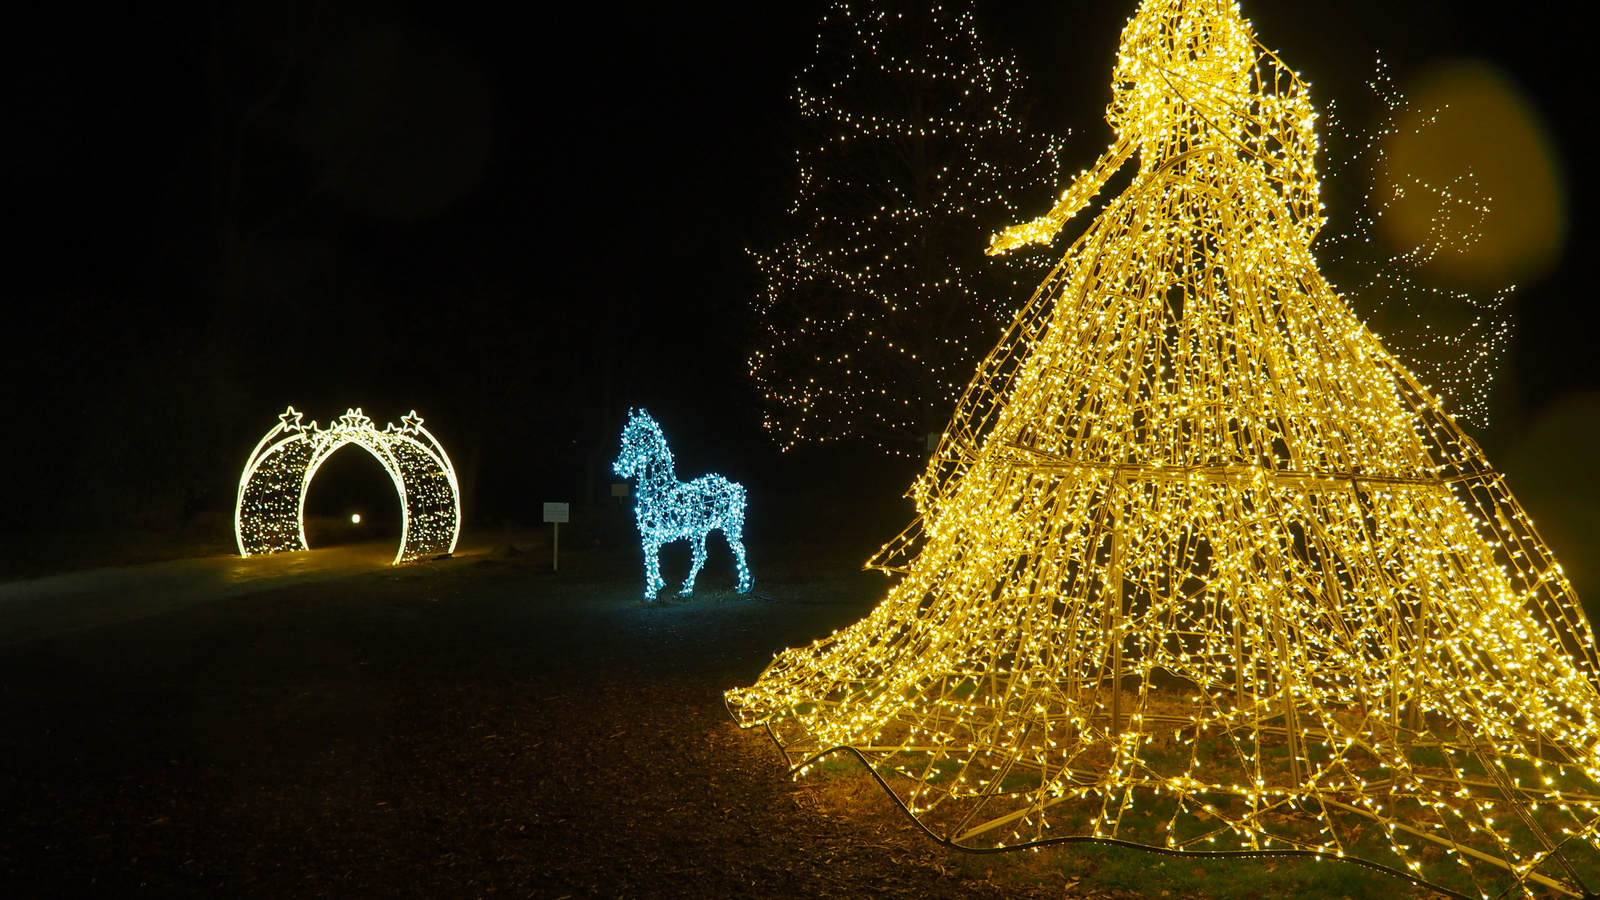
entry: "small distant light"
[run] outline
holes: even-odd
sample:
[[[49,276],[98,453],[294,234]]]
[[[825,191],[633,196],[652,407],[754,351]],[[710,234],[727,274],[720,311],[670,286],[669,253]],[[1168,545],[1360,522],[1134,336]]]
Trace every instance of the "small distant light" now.
[[[361,516],[359,513],[351,514],[351,522],[354,524],[359,524],[361,521]]]

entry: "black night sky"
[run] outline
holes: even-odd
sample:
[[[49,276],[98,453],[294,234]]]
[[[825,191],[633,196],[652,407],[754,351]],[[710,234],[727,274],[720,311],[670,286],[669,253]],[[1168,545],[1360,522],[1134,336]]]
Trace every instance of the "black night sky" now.
[[[9,528],[163,527],[230,508],[240,460],[288,403],[323,422],[357,404],[382,423],[417,408],[475,486],[476,517],[536,521],[537,502],[604,492],[619,412],[643,404],[667,425],[686,475],[719,469],[758,486],[852,473],[893,499],[911,470],[872,451],[782,456],[765,436],[743,362],[756,274],[744,250],[776,242],[796,180],[792,81],[809,56],[823,3],[571,4],[352,2],[35,6],[6,13],[0,163],[4,249],[0,265],[0,368],[8,434],[1,491]],[[1348,119],[1374,116],[1361,87],[1379,53],[1399,78],[1441,57],[1475,55],[1498,62],[1532,96],[1556,134],[1567,172],[1571,221],[1564,259],[1551,275],[1517,293],[1516,416],[1525,420],[1571,392],[1600,387],[1587,270],[1593,235],[1591,49],[1561,3],[1246,2],[1259,35],[1312,82],[1317,102],[1339,97]],[[1069,166],[1087,165],[1107,143],[1102,114],[1117,35],[1132,2],[981,2],[979,24],[993,50],[1015,53],[1031,89],[1030,127],[1069,134]]]

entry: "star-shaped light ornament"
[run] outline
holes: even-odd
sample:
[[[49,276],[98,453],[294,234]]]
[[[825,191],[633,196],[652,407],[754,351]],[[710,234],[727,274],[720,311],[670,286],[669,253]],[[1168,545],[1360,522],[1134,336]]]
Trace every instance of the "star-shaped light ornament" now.
[[[363,414],[362,408],[347,409],[346,413],[340,416],[336,429],[359,431],[365,431],[372,430],[372,420]]]
[[[416,414],[414,409],[407,415],[402,418],[402,426],[401,431],[405,433],[418,433],[421,429],[424,419]]]
[[[304,427],[301,422],[303,415],[304,414],[294,409],[291,404],[279,417],[282,423],[280,427],[282,431],[287,432],[301,431]]]

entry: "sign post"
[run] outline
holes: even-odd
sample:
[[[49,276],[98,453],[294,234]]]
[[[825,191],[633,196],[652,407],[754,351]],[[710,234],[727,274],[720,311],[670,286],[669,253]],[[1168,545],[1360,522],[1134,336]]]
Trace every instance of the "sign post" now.
[[[562,502],[544,502],[543,507],[543,522],[553,523],[553,558],[552,571],[558,570],[559,560],[559,524],[569,521],[570,507],[568,503]]]

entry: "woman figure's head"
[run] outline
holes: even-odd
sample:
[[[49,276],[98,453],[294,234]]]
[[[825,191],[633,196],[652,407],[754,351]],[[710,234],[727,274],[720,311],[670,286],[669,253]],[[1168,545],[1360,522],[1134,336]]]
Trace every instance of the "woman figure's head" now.
[[[1224,133],[1243,129],[1239,114],[1252,106],[1258,50],[1250,29],[1233,0],[1145,0],[1122,34],[1107,119],[1119,136],[1163,157],[1217,141]]]

